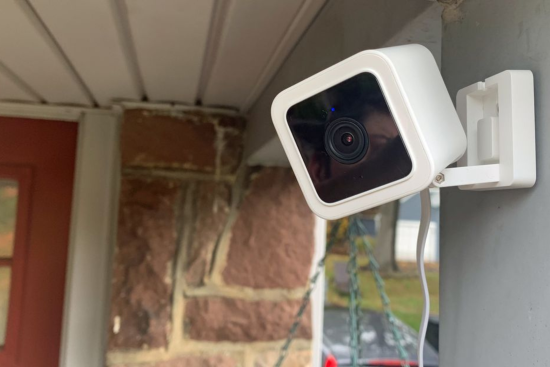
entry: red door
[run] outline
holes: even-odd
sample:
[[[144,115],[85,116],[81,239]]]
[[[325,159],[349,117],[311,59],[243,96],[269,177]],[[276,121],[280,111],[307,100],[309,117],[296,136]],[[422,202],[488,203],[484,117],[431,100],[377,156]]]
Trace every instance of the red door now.
[[[69,122],[0,117],[0,367],[58,367],[59,360],[66,266],[69,237],[77,132],[77,124]]]

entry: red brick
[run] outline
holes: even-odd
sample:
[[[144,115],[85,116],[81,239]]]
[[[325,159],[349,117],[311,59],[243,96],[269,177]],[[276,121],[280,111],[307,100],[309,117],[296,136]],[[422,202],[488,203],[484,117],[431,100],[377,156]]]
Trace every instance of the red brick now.
[[[203,341],[219,341],[242,342],[271,341],[285,339],[302,300],[272,301],[249,301],[241,299],[221,298],[215,298],[191,298],[186,301],[185,316],[186,335],[191,339]],[[309,307],[303,318],[301,326],[297,332],[297,338],[311,339],[311,323]]]
[[[111,331],[109,344],[110,350],[127,349],[165,347],[167,343],[167,335],[171,317],[172,282],[170,278],[172,261],[175,255],[176,243],[175,207],[180,191],[178,185],[170,181],[156,180],[149,181],[135,178],[122,179],[120,202],[117,249],[114,266],[111,308]],[[113,333],[113,329],[115,317],[120,318],[120,329],[118,333]]]
[[[185,278],[188,286],[201,286],[205,277],[209,271],[214,250],[226,223],[229,212],[231,189],[229,185],[223,183],[209,182],[198,182],[196,187],[192,212],[192,217],[184,229],[191,231],[190,238],[190,242],[186,250],[186,257]]]
[[[221,163],[220,174],[232,174],[236,172],[241,163],[242,156],[243,152],[243,139],[242,134],[234,131],[224,131],[224,135],[222,151],[220,159]]]
[[[217,150],[219,146],[227,145],[229,149],[220,152],[224,158],[220,168],[223,173],[232,173],[236,168],[234,161],[239,161],[242,153],[242,131],[244,123],[242,117],[223,116],[195,111],[191,111],[174,114],[165,111],[133,109],[125,111],[121,135],[121,146],[122,164],[127,167],[154,168],[184,170],[215,173],[216,169]],[[223,139],[221,145],[218,139],[218,128],[222,121],[224,129],[231,130],[223,133],[228,140],[227,144]]]
[[[302,287],[307,284],[314,248],[314,216],[307,205],[301,191],[291,170],[284,168],[264,168],[253,178],[247,193],[239,209],[238,215],[231,232],[231,237],[226,266],[223,272],[224,281],[228,284],[258,288],[293,288]]]
[[[215,113],[211,115],[218,119],[218,125],[222,127],[235,129],[236,130],[242,132],[245,130],[246,124],[246,119],[242,116],[237,115],[221,114],[217,114]]]

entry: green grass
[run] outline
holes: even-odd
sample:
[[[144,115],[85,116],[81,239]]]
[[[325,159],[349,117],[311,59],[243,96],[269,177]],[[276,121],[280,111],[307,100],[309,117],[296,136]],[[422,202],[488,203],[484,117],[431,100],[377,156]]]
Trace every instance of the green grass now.
[[[390,299],[392,311],[396,317],[418,331],[420,323],[422,307],[423,303],[420,282],[415,273],[408,273],[406,274],[387,275],[381,274],[385,282],[386,293]],[[347,255],[336,255],[332,254],[327,257],[326,268],[326,273],[328,289],[327,294],[327,303],[334,306],[347,307],[349,300],[349,295],[341,293],[336,289],[334,279],[334,262],[347,261]],[[359,280],[362,299],[361,308],[377,311],[383,311],[381,300],[372,275],[370,271],[361,271],[359,275]],[[439,272],[432,271],[427,273],[427,278],[430,294],[430,314],[439,314]],[[358,259],[359,266],[363,266],[368,264],[368,259],[364,256],[360,256]]]

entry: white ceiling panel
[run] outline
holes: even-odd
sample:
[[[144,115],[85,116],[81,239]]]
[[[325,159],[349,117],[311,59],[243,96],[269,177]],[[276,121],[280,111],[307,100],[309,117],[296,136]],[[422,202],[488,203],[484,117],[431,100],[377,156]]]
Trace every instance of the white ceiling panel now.
[[[289,0],[267,1],[233,0],[228,8],[213,67],[207,82],[202,100],[205,105],[232,106],[245,110],[250,106],[269,81],[322,6],[326,0]]]
[[[120,29],[121,25],[116,16],[114,0],[29,0],[91,92],[97,102],[101,105],[107,105],[114,99],[141,99],[142,93],[129,62],[133,55],[125,55],[124,34]]]
[[[151,102],[172,102],[192,104],[200,100],[203,105],[228,107],[248,111],[327,0],[0,0],[0,64],[6,67],[0,70],[1,86],[0,98],[60,104],[95,105],[108,106],[119,100],[140,100],[144,97]]]
[[[79,104],[88,105],[92,102],[79,82],[77,77],[68,66],[63,56],[47,33],[42,29],[41,25],[25,5],[24,1],[10,0],[1,0],[0,5],[0,61],[48,101],[54,103]]]
[[[18,101],[25,102],[34,102],[39,103],[40,99],[28,91],[14,80],[0,65],[0,100]]]
[[[215,0],[125,0],[127,15],[137,56],[137,60],[143,79],[148,99],[152,101],[173,101],[191,103],[195,102],[210,25],[211,18]]]

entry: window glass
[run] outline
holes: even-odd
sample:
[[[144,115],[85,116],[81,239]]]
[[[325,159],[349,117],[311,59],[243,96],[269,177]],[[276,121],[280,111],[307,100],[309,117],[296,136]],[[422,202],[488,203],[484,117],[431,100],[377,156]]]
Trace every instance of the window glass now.
[[[17,207],[18,189],[17,183],[15,181],[7,180],[0,180],[0,258],[11,258],[13,255],[14,242],[15,224]]]
[[[5,345],[8,317],[9,299],[11,280],[11,269],[14,246],[15,226],[17,210],[18,188],[17,182],[10,180],[0,179],[0,347]]]
[[[8,267],[0,267],[0,346],[3,346],[5,343],[8,309],[11,277],[11,269]]]

